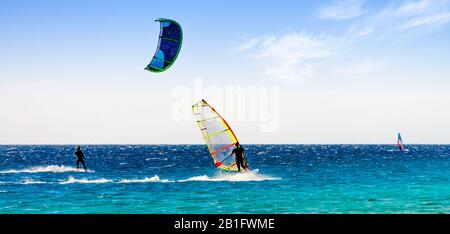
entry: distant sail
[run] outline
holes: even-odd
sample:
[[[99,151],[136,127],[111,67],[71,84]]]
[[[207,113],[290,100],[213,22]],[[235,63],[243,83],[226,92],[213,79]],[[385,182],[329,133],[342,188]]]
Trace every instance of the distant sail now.
[[[162,72],[168,69],[175,61],[181,49],[183,35],[182,30],[179,24],[175,20],[165,19],[160,18],[155,20],[156,22],[160,22],[160,32],[158,46],[156,51],[149,65],[145,69],[152,72]]]
[[[405,145],[403,143],[402,138],[400,133],[398,133],[398,135],[397,146],[400,151],[402,151],[406,149]]]
[[[206,144],[208,147],[210,154],[213,159],[215,167],[225,171],[230,171],[237,172],[237,170],[235,155],[230,156],[232,150],[236,148],[235,144],[238,140],[230,127],[227,123],[205,100],[202,100],[192,106],[192,110],[196,119]],[[247,165],[246,159],[244,155],[244,164]]]

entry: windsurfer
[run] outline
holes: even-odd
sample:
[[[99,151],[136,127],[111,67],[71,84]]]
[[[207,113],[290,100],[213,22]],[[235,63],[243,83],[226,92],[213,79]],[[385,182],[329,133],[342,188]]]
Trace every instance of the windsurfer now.
[[[236,158],[236,163],[238,171],[240,172],[242,166],[243,171],[244,170],[248,167],[245,165],[244,154],[244,150],[240,144],[238,143],[240,142],[236,142],[235,146],[237,147],[231,152],[230,156],[234,154],[235,154]]]

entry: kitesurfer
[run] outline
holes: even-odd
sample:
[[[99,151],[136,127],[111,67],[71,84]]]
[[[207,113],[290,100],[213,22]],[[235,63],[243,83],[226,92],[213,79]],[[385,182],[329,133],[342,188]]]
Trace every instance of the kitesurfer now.
[[[247,167],[245,164],[244,154],[244,150],[240,144],[238,143],[240,142],[236,142],[235,146],[237,147],[231,152],[230,157],[233,154],[235,154],[236,158],[236,163],[238,171],[239,173],[241,169],[240,170],[241,166],[244,171]]]
[[[85,157],[83,153],[80,148],[80,146],[77,146],[77,150],[76,148],[75,154],[77,158],[76,165],[77,165],[77,169],[78,171],[79,167],[80,162],[83,166],[85,171],[87,172],[87,169],[84,161]]]

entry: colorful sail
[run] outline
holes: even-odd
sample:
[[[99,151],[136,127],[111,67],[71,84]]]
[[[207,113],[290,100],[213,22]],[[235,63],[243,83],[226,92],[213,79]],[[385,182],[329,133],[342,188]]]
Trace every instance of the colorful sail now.
[[[403,143],[402,138],[400,133],[398,133],[397,146],[400,151],[406,150],[405,149],[405,145]]]
[[[180,26],[176,21],[168,19],[164,19],[160,18],[155,20],[156,22],[160,22],[160,32],[158,46],[156,52],[153,57],[149,65],[145,69],[152,72],[162,72],[168,69],[175,61],[181,49],[182,41],[182,30]]]
[[[237,147],[235,145],[238,141],[235,135],[230,127],[227,123],[205,100],[202,100],[192,106],[192,110],[196,119],[206,144],[208,147],[210,154],[213,159],[215,167],[216,167],[222,170],[238,172],[235,155],[230,153]],[[246,159],[244,155],[244,164],[247,165]],[[246,166],[247,170],[248,166]]]

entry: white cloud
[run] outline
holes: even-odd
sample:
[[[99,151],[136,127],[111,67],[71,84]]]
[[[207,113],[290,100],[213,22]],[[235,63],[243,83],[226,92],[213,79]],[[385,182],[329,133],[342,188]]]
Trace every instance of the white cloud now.
[[[309,35],[305,33],[292,33],[281,36],[267,36],[257,41],[260,42],[253,46],[255,50],[251,52],[253,58],[263,60],[265,65],[264,70],[265,74],[275,78],[283,79],[291,81],[299,81],[304,80],[313,76],[316,74],[314,63],[318,60],[327,58],[333,55],[338,46],[338,40],[331,38]]]
[[[450,12],[445,12],[447,13],[443,13],[431,15],[427,15],[422,17],[418,17],[411,19],[405,23],[399,28],[401,28],[405,30],[409,30],[415,28],[427,26],[438,26],[446,23],[450,21]]]
[[[260,39],[258,38],[253,38],[245,42],[239,46],[237,47],[236,52],[240,52],[248,50],[252,48],[258,43],[260,42]]]
[[[308,63],[306,64],[301,63],[299,64],[278,64],[275,66],[267,66],[265,69],[264,73],[269,76],[291,82],[302,82],[312,77],[317,74],[316,70],[313,65]]]
[[[429,0],[422,0],[420,1],[411,1],[406,3],[398,8],[396,12],[400,15],[407,16],[420,14],[426,11],[426,10],[430,5],[432,2]]]
[[[328,19],[340,20],[344,20],[354,18],[364,14],[362,7],[364,5],[364,1],[362,0],[345,0],[343,1],[337,1],[334,5],[323,8],[319,10],[319,18]]]
[[[366,16],[359,22],[351,26],[348,31],[353,36],[364,36],[373,35],[377,36],[396,35],[402,35],[406,33],[423,32],[424,30],[431,29],[444,24],[450,22],[450,1],[446,0],[420,0],[418,1],[409,1],[398,4],[392,4],[377,12]]]
[[[333,73],[337,75],[351,76],[360,75],[364,75],[368,74],[373,73],[385,67],[386,65],[385,63],[381,62],[365,61],[367,62],[358,63],[350,65],[340,67],[334,70]]]
[[[307,35],[303,33],[293,33],[278,37],[267,37],[262,43],[262,51],[256,56],[260,57],[274,59],[278,60],[283,63],[293,64],[307,59],[329,57],[332,53],[333,49],[331,44],[328,39]]]
[[[413,35],[419,32],[426,32],[440,25],[450,22],[450,0],[417,0],[419,1],[394,2],[378,11],[371,13],[359,18],[358,22],[352,23],[346,32],[337,36],[322,36],[303,32],[299,33],[295,32],[282,35],[254,38],[244,43],[239,47],[239,51],[248,53],[254,58],[264,62],[262,70],[265,75],[281,80],[294,81],[303,81],[315,77],[320,77],[326,74],[353,76],[373,73],[383,68],[386,64],[382,62],[362,62],[349,66],[336,68],[331,66],[327,62],[344,53],[351,53],[352,49],[350,46],[356,42],[365,40],[369,36],[378,39],[393,39]],[[339,18],[361,15],[363,1],[341,1],[334,6],[322,10],[322,18]],[[348,10],[346,15],[344,9]]]

